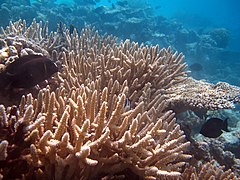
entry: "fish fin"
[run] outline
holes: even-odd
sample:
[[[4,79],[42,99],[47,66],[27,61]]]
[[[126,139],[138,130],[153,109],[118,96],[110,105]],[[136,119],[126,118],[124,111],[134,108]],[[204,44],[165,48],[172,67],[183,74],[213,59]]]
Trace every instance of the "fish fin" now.
[[[223,122],[222,130],[224,130],[226,132],[230,132],[228,129],[228,118],[226,118]]]

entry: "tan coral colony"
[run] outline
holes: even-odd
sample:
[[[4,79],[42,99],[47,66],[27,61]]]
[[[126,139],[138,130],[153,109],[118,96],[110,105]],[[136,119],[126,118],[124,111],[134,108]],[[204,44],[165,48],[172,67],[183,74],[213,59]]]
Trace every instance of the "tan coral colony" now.
[[[9,42],[17,49],[16,57],[25,54],[41,54],[52,58],[62,68],[52,79],[55,83],[50,83],[39,91],[37,96],[30,94],[22,96],[21,101],[17,106],[7,107],[0,105],[1,131],[9,133],[10,137],[4,136],[0,144],[0,159],[8,164],[14,150],[19,152],[18,156],[13,159],[17,162],[25,163],[29,171],[22,173],[22,178],[34,177],[38,179],[95,179],[103,178],[107,179],[133,176],[149,179],[182,179],[184,167],[192,155],[187,152],[190,145],[176,121],[174,110],[181,103],[188,107],[195,107],[200,108],[198,104],[202,103],[204,108],[210,109],[204,102],[194,103],[198,97],[192,98],[179,91],[184,83],[195,81],[187,76],[186,65],[183,54],[174,53],[170,48],[159,49],[159,46],[148,46],[128,41],[118,43],[115,37],[106,35],[100,36],[97,31],[88,27],[79,33],[75,30],[73,35],[69,35],[69,31],[64,25],[63,30],[64,36],[60,37],[58,33],[52,32],[48,34],[47,25],[34,21],[28,28],[25,21],[20,20],[9,25],[6,29],[2,29],[1,37],[4,41]],[[211,97],[219,96],[223,108],[231,108],[232,103],[238,102],[239,89],[230,86],[227,90],[220,87],[211,91]],[[214,91],[219,92],[225,91],[229,92],[229,97],[214,95]],[[3,177],[7,175],[7,170],[3,168],[0,172]]]

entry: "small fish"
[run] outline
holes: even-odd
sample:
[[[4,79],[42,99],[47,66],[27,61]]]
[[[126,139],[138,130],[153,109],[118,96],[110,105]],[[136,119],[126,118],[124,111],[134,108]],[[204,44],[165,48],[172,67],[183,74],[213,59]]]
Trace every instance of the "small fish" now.
[[[203,66],[199,63],[194,63],[190,65],[189,68],[191,71],[202,71],[203,70]]]
[[[124,112],[130,109],[131,109],[131,103],[129,98],[127,97],[124,104]]]
[[[228,118],[224,120],[224,121],[218,118],[211,118],[206,122],[204,123],[200,131],[200,133],[206,137],[215,138],[219,137],[223,132],[222,130],[223,130],[227,132],[229,132],[228,127],[227,129],[228,124],[227,120]]]
[[[27,55],[21,57],[17,59],[12,63],[7,66],[4,72],[0,73],[0,89],[4,89],[25,88],[30,88],[47,79],[57,72],[58,70],[57,66],[51,60],[44,56],[38,55]]]

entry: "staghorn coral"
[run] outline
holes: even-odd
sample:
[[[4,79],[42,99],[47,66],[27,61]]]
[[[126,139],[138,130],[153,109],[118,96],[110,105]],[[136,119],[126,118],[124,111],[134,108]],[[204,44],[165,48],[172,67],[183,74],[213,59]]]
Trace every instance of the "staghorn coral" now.
[[[130,44],[129,40],[121,43],[119,48],[109,48],[105,50],[105,46],[99,50],[104,51],[99,56],[97,51],[95,54],[93,47],[89,50],[91,54],[84,55],[86,54],[81,53],[74,57],[74,53],[70,53],[68,61],[66,55],[63,55],[63,73],[59,74],[59,80],[66,84],[66,88],[69,92],[70,89],[79,87],[83,84],[88,84],[92,81],[97,81],[101,84],[100,88],[102,89],[106,86],[115,86],[114,81],[117,80],[121,84],[127,84],[129,87],[129,96],[132,106],[140,100],[144,100],[145,104],[149,104],[149,101],[156,96],[161,94],[161,89],[166,89],[175,84],[185,80],[187,73],[183,71],[186,67],[186,63],[182,63],[184,58],[182,54],[172,54],[171,49],[162,49],[160,52],[158,46],[149,48],[144,46],[138,47],[137,43]]]
[[[131,43],[128,40],[119,44],[119,48],[114,42],[113,48],[109,47],[106,49],[104,46],[99,48],[89,46],[89,52],[81,52],[76,56],[70,53],[68,62],[66,56],[63,55],[64,72],[61,74],[59,79],[68,79],[63,83],[67,83],[68,88],[77,87],[82,83],[87,83],[93,80],[100,80],[100,83],[106,83],[102,85],[103,88],[106,84],[111,78],[118,80],[121,84],[125,82],[132,85],[130,87],[129,85],[130,99],[133,105],[138,99],[144,99],[147,105],[149,104],[148,99],[152,98],[149,96],[156,96],[160,94],[165,95],[166,97],[168,109],[173,109],[176,113],[188,110],[201,111],[221,109],[233,109],[235,103],[239,103],[239,99],[240,91],[239,87],[233,86],[223,82],[212,84],[202,81],[198,81],[191,78],[187,77],[186,64],[183,63],[184,57],[182,54],[173,53],[170,48],[159,50],[158,46],[152,47],[140,46],[136,43]],[[87,64],[83,62],[87,60]]]
[[[235,180],[239,179],[230,171],[232,170],[223,171],[224,167],[223,166],[219,166],[214,164],[214,161],[210,161],[212,162],[204,163],[199,163],[199,165],[197,165],[197,168],[192,166],[187,167],[184,171],[182,175],[182,179],[197,180],[210,180],[208,179],[217,180]]]
[[[57,34],[52,32],[48,36],[47,31],[47,24],[42,28],[42,24],[33,21],[30,27],[26,28],[26,22],[21,20],[15,23],[10,23],[9,27],[4,30],[4,37],[21,35],[37,44],[41,41],[41,47],[49,52],[49,55],[56,61],[63,58],[62,62],[64,67],[63,72],[59,76],[60,82],[66,79],[64,83],[68,83],[68,89],[74,87],[78,87],[83,83],[87,84],[89,82],[98,79],[105,83],[102,87],[113,77],[113,80],[118,80],[121,84],[126,80],[130,85],[130,93],[133,97],[129,99],[134,103],[136,102],[134,95],[139,98],[139,93],[143,87],[151,89],[151,93],[156,95],[160,93],[168,96],[169,109],[173,109],[177,112],[189,109],[200,110],[209,110],[229,108],[234,108],[234,103],[239,103],[239,88],[225,83],[212,84],[202,81],[197,81],[191,78],[187,78],[186,65],[183,61],[185,57],[181,54],[173,53],[170,48],[159,50],[159,46],[153,46],[149,47],[132,42],[128,40],[117,45],[117,41],[115,37],[105,35],[102,37],[93,29],[83,29],[79,35],[76,30],[71,36],[64,25],[60,26]],[[33,50],[32,46],[25,46]],[[59,35],[60,33],[64,38]]]
[[[37,178],[48,178],[55,177],[56,179],[67,178],[82,178],[86,179],[100,177],[105,175],[121,173],[124,169],[130,169],[132,172],[140,177],[180,177],[179,170],[191,156],[183,152],[189,147],[189,142],[185,142],[185,137],[180,129],[180,126],[175,123],[174,112],[168,111],[157,116],[152,113],[158,106],[157,104],[151,108],[153,111],[146,111],[143,102],[138,104],[136,107],[130,110],[124,111],[124,105],[126,97],[125,93],[128,89],[126,85],[122,92],[114,99],[110,99],[108,94],[113,89],[104,88],[102,92],[82,86],[71,92],[68,98],[64,97],[58,94],[66,90],[63,87],[57,90],[55,94],[48,89],[41,90],[37,99],[33,99],[32,95],[23,98],[19,108],[19,118],[14,125],[21,127],[25,143],[31,142],[32,144],[27,147],[29,154],[25,154],[22,158],[28,161],[30,165],[37,169]],[[40,108],[38,102],[43,102],[43,106]],[[38,112],[37,117],[33,116]],[[98,101],[96,97],[100,97]]]
[[[144,46],[127,40],[118,44],[115,37],[105,35],[101,37],[94,29],[86,28],[79,35],[76,30],[71,36],[65,26],[60,24],[58,32],[47,34],[47,26],[42,27],[41,23],[34,22],[27,28],[21,20],[15,23],[11,23],[7,30],[3,30],[3,38],[16,37],[26,42],[24,48],[33,49],[34,52],[45,52],[61,65],[62,69],[54,78],[58,83],[57,88],[42,88],[36,97],[32,93],[22,97],[18,107],[6,108],[2,105],[0,109],[1,129],[1,139],[6,140],[8,146],[2,146],[4,150],[1,156],[5,157],[4,165],[1,169],[1,174],[5,177],[9,177],[9,172],[7,168],[13,169],[20,166],[27,167],[27,172],[20,169],[16,174],[15,178],[25,177],[30,178],[49,178],[62,179],[66,178],[87,179],[104,177],[110,178],[120,174],[126,177],[128,173],[144,178],[180,178],[182,169],[191,155],[186,154],[189,145],[175,120],[175,115],[171,109],[177,110],[178,105],[173,97],[173,88],[181,88],[183,84],[191,86],[193,81],[198,85],[202,86],[202,82],[191,80],[187,75],[186,66],[183,54],[173,53],[171,49],[161,49],[157,46]],[[219,91],[233,92],[232,99],[238,98],[238,88],[234,89],[219,86]],[[192,102],[196,97],[187,96],[186,98],[179,98],[180,102],[184,102],[186,107],[192,107]],[[232,101],[223,95],[213,94],[209,97]],[[130,106],[125,108],[126,99],[130,99]],[[185,97],[185,92],[179,92],[178,97]],[[11,155],[14,151],[18,152],[16,157]],[[210,86],[207,82],[202,88]],[[9,166],[13,158],[15,163]],[[233,108],[224,106],[221,108]],[[221,105],[221,101],[216,101]]]
[[[58,55],[60,56],[62,52],[68,53],[73,50],[75,53],[79,53],[79,51],[84,51],[84,52],[88,51],[92,46],[99,49],[103,46],[108,46],[106,45],[112,46],[113,43],[116,43],[116,37],[104,35],[103,37],[100,37],[98,33],[93,29],[87,28],[82,30],[79,35],[75,29],[73,35],[70,35],[69,31],[63,23],[58,24],[58,28],[57,32],[48,32],[48,21],[43,25],[41,20],[38,24],[35,19],[28,28],[26,21],[21,19],[15,22],[14,23],[10,21],[9,26],[5,27],[7,29],[1,28],[2,34],[0,34],[0,38],[1,38],[5,41],[4,43],[8,45],[12,45],[18,50],[18,55],[25,54],[33,54],[39,53],[46,56],[51,56],[55,60],[60,57],[55,57]]]
[[[45,40],[48,32],[47,31],[47,26],[42,27],[42,23],[36,23],[36,21],[33,21],[31,26],[28,28],[25,21],[20,20],[14,23],[10,22],[9,26],[5,29],[1,28],[2,32],[1,37],[5,42],[8,46],[13,46],[17,52],[17,54],[14,54],[19,56],[22,55],[37,53],[40,53],[44,55],[48,55],[49,54],[46,49],[48,49],[44,46],[51,46],[50,44],[44,45],[47,43],[43,40]],[[49,43],[51,42],[49,39]],[[11,53],[10,56],[12,56]]]
[[[7,156],[7,152],[8,142],[9,141],[3,140],[0,145],[0,160],[6,160]]]

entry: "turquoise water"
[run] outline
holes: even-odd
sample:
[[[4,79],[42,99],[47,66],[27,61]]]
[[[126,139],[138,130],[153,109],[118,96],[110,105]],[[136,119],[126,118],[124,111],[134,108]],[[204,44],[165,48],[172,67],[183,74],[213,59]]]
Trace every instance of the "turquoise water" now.
[[[238,0],[169,0],[171,1],[165,0],[159,1],[150,1],[151,6],[156,6],[160,4],[161,8],[157,10],[155,10],[155,14],[162,15],[169,18],[175,18],[179,22],[183,22],[184,26],[197,29],[206,28],[223,27],[228,28],[231,32],[231,41],[230,48],[240,50],[240,1]]]
[[[155,16],[163,16],[167,18],[174,18],[178,23],[182,23],[189,28],[193,28],[197,30],[205,28],[205,29],[209,28],[224,27],[229,29],[231,33],[231,41],[229,45],[229,49],[240,51],[240,1],[238,0],[147,0],[128,0],[128,5],[133,6],[139,8],[144,8],[149,5],[152,9]],[[98,6],[106,6],[111,7],[114,2],[115,4],[117,0],[101,0],[95,4]],[[56,3],[60,4],[62,3],[68,5],[74,4],[74,0],[57,0]]]
[[[86,26],[94,27],[100,35],[107,33],[118,37],[118,42],[123,41],[127,39],[150,46],[158,44],[160,48],[166,48],[170,46],[174,51],[182,52],[191,72],[189,75],[198,80],[203,80],[212,83],[217,83],[221,81],[240,87],[240,4],[240,0],[154,0],[68,0],[32,0],[30,4],[28,0],[0,0],[0,26],[6,27],[11,20],[13,22],[24,18],[29,26],[34,18],[37,21],[48,22],[49,32],[54,31],[60,38],[65,38],[63,31],[64,24],[71,34],[74,28],[79,32]],[[240,140],[240,124],[239,120],[240,114],[240,105],[236,105],[236,109],[230,110],[208,111],[207,115],[201,112],[195,114],[192,112],[185,112],[177,116],[178,123],[185,125],[185,129],[187,133],[190,126],[193,133],[199,135],[199,129],[202,123],[206,120],[207,116],[212,117],[216,116],[224,120],[229,117],[229,122],[230,130],[237,132],[236,135],[227,136],[230,140],[224,141],[226,146],[224,151],[230,149],[238,159],[240,156],[239,150]],[[229,168],[230,164],[224,158],[220,161]],[[215,147],[213,141],[209,146]],[[216,153],[213,148],[212,153]],[[9,82],[4,79],[7,84]]]

